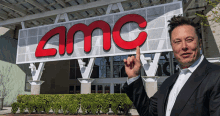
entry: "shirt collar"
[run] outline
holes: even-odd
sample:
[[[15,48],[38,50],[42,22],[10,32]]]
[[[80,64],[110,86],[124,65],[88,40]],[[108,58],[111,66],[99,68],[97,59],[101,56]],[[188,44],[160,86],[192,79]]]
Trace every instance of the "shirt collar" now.
[[[189,67],[188,68],[192,74],[199,65],[200,65],[204,58],[203,54],[201,54],[200,58],[196,60],[198,61],[195,62]],[[182,70],[184,69],[180,69],[180,71]],[[180,67],[180,66],[179,65],[179,67]]]

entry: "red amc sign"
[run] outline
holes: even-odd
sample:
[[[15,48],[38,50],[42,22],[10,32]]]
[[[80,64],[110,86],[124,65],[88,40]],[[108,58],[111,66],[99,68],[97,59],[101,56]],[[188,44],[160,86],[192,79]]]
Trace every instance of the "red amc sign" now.
[[[44,49],[44,47],[48,40],[54,36],[58,34],[59,34],[59,54],[62,55],[65,53],[65,47],[68,54],[72,54],[73,52],[74,36],[76,32],[81,31],[84,33],[84,51],[86,52],[90,52],[91,50],[91,36],[94,29],[100,28],[103,32],[103,49],[106,50],[110,50],[111,46],[111,30],[109,24],[104,21],[100,20],[93,22],[88,26],[84,24],[81,23],[73,25],[68,31],[68,33],[64,26],[57,27],[51,30],[44,35],[40,41],[37,47],[35,52],[35,56],[38,57],[52,56],[56,55],[57,51],[55,48],[48,49]],[[129,22],[136,22],[139,26],[140,28],[144,28],[148,25],[147,24],[146,20],[141,16],[136,14],[129,14],[122,17],[115,23],[112,34],[113,35],[113,39],[116,45],[121,48],[127,50],[136,48],[138,46],[142,45],[145,41],[147,37],[147,33],[145,32],[141,32],[135,40],[131,41],[126,41],[121,38],[120,33],[121,29],[123,25]],[[66,36],[66,31],[67,33],[67,37]],[[67,41],[66,42],[66,37],[67,39]]]

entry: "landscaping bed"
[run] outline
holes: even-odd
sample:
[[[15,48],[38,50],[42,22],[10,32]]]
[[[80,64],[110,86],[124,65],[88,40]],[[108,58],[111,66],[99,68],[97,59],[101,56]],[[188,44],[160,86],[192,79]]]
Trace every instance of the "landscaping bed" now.
[[[16,116],[23,116],[40,115],[38,116],[47,115],[116,115],[132,115],[128,113],[132,106],[132,103],[126,94],[77,94],[73,95],[67,94],[56,94],[54,95],[43,94],[39,95],[18,95],[17,98],[17,102],[15,102],[10,106],[12,106],[11,113],[7,115]]]

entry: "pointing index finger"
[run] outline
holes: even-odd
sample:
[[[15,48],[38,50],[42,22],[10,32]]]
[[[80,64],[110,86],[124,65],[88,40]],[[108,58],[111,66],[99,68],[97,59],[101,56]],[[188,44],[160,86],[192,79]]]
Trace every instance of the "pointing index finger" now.
[[[138,45],[136,48],[136,58],[139,62],[140,60],[140,47]]]

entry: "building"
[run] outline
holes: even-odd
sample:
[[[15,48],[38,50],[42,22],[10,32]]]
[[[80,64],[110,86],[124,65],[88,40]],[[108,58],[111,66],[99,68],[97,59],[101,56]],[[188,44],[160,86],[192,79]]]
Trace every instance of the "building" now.
[[[127,80],[123,61],[128,55],[123,55],[100,57],[92,58],[57,60],[63,55],[55,55],[55,60],[50,58],[46,59],[51,61],[40,62],[35,60],[36,63],[31,62],[27,63],[18,63],[18,57],[21,53],[24,53],[29,50],[35,52],[35,49],[29,48],[21,48],[17,49],[17,45],[23,45],[17,40],[22,38],[22,34],[21,30],[32,30],[35,35],[34,27],[38,28],[39,26],[43,27],[37,31],[42,34],[36,37],[42,38],[43,35],[51,29],[44,30],[44,27],[51,24],[58,25],[70,21],[85,20],[103,16],[107,14],[116,14],[120,12],[128,12],[131,10],[137,10],[143,8],[153,8],[157,6],[162,6],[165,4],[180,4],[178,8],[170,10],[172,13],[175,12],[182,14],[190,18],[194,21],[199,23],[201,20],[198,16],[194,15],[195,12],[200,13],[210,13],[210,8],[204,0],[193,0],[183,1],[161,0],[163,1],[155,0],[150,1],[146,0],[110,0],[112,1],[99,0],[33,0],[18,2],[15,0],[5,0],[0,2],[0,25],[12,29],[0,37],[1,49],[1,54],[0,58],[2,66],[11,66],[12,75],[5,76],[3,80],[6,87],[6,94],[4,101],[4,106],[9,106],[16,101],[16,96],[19,94],[64,94],[87,93],[123,93],[122,87],[124,82]],[[153,64],[150,66],[143,66],[141,72],[141,76],[156,76],[160,77],[157,81],[158,87],[159,89],[160,84],[169,76],[178,70],[176,66],[177,63],[170,50],[157,53],[154,52],[143,54],[142,64]],[[218,62],[219,49],[217,39],[219,35],[213,33],[212,29],[203,26],[200,28],[203,41],[203,47],[201,52],[212,62]],[[45,48],[58,47],[58,42],[54,42],[49,46],[45,46]],[[28,35],[24,35],[28,38],[32,38],[28,31]],[[19,58],[23,60],[27,58],[26,56]],[[149,22],[156,19],[155,18],[151,20],[145,19]],[[168,39],[169,35],[166,35],[166,42]],[[110,25],[111,29],[115,25]],[[82,41],[77,41],[82,45]],[[54,36],[55,39],[60,37]],[[212,46],[214,42],[216,46]],[[35,83],[31,87],[31,83]],[[167,44],[166,48],[168,48],[168,41]],[[78,52],[83,54],[83,51]],[[124,34],[122,37],[126,37]],[[80,33],[77,35],[81,36]],[[211,37],[210,35],[215,35]]]

